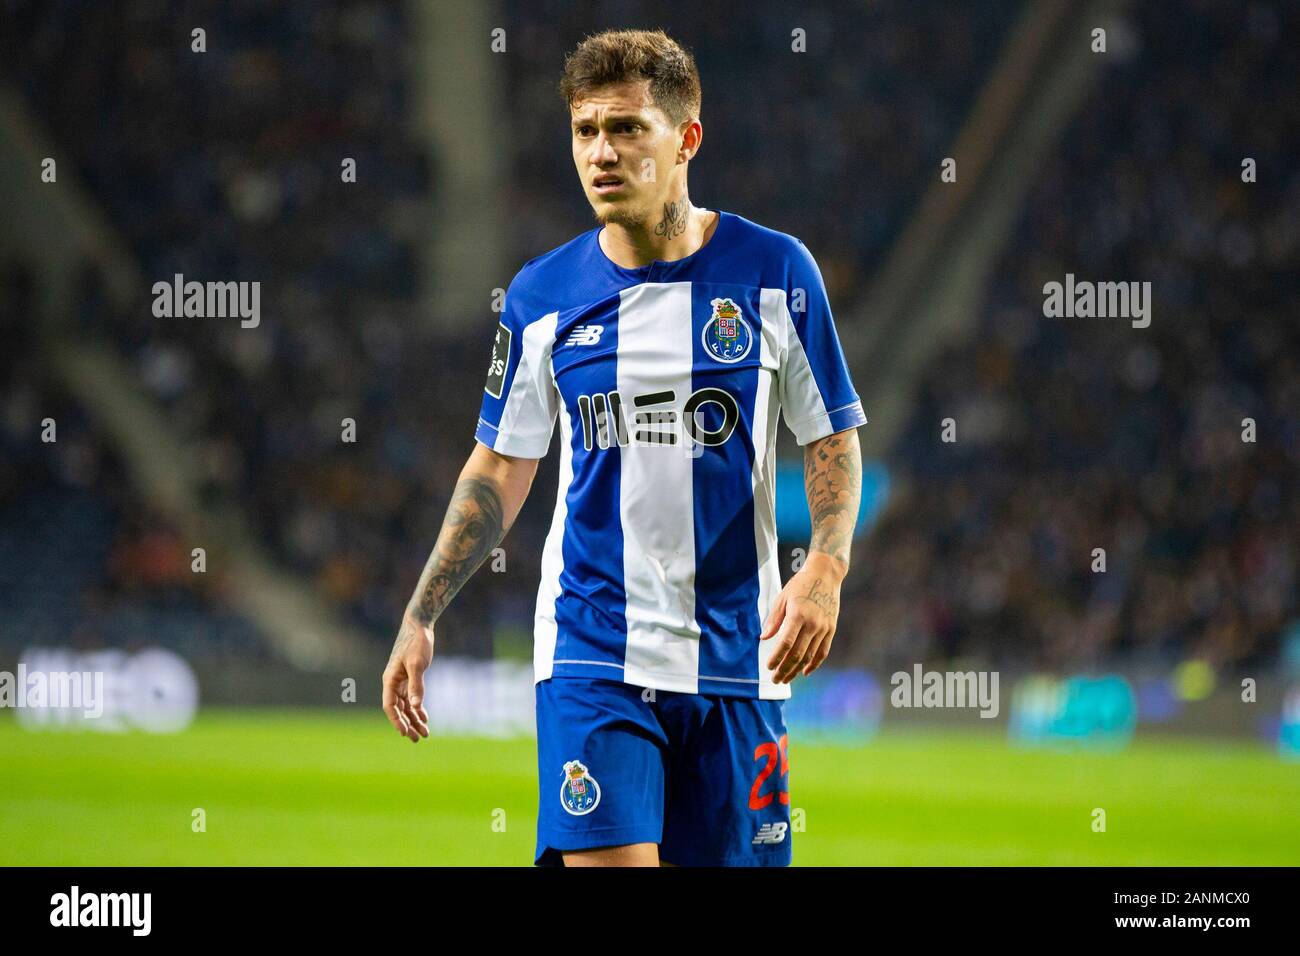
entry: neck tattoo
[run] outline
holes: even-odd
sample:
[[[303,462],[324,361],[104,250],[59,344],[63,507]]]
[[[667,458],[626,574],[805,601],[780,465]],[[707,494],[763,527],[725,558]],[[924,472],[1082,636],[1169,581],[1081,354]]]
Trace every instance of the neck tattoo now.
[[[655,228],[656,235],[670,239],[675,238],[685,231],[688,219],[689,204],[685,198],[677,202],[669,202],[664,204],[664,211],[662,220]]]

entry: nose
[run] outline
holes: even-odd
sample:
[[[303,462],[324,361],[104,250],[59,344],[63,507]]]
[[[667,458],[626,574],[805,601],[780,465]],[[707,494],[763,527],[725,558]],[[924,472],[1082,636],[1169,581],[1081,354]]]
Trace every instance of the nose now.
[[[592,145],[591,164],[602,168],[617,164],[618,156],[609,140],[602,131]]]

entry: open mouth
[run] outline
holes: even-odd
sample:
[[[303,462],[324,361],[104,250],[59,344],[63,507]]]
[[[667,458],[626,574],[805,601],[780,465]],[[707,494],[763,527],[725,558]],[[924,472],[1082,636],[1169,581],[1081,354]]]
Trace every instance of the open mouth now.
[[[622,177],[611,174],[601,174],[593,179],[593,191],[599,195],[603,195],[615,192],[623,188],[624,184]]]

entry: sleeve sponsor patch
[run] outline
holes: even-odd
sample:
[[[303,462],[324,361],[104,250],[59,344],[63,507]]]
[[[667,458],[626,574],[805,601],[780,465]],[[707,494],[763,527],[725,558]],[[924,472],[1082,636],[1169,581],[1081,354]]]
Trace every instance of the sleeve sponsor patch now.
[[[497,332],[494,340],[492,354],[485,386],[485,391],[494,398],[501,398],[507,364],[509,359],[512,334],[509,328],[502,323],[498,325]]]

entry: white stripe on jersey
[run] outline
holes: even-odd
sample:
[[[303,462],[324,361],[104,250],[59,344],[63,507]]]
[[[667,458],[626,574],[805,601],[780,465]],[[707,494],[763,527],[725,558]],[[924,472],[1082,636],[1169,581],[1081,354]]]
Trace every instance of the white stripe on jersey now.
[[[783,365],[784,377],[781,388],[781,403],[787,424],[801,446],[807,444],[813,436],[830,427],[829,415],[801,340],[797,334],[784,290],[763,289],[762,294],[774,293],[781,300],[778,314],[783,326],[782,338],[787,352]],[[789,421],[788,409],[793,408],[814,408],[814,414],[797,421]]]
[[[631,437],[639,430],[675,432],[679,443],[657,447],[644,445],[620,447],[620,513],[623,532],[623,571],[625,584],[627,629],[624,680],[633,684],[691,693],[698,691],[700,629],[695,618],[694,593],[695,565],[693,459],[681,443],[683,435],[679,421],[669,426],[637,425],[637,408],[629,402],[624,408]],[[622,290],[618,320],[617,388],[623,396],[672,391],[677,409],[692,390],[693,343],[691,282],[641,285]]]
[[[560,580],[564,565],[563,544],[567,512],[566,497],[573,478],[572,439],[570,417],[563,398],[559,396],[561,437],[560,446],[560,460],[557,497],[552,523],[545,540],[541,562],[541,575],[535,613],[534,669],[536,682],[552,677],[554,653],[558,634],[555,616],[555,606],[561,592]]]
[[[753,502],[755,539],[757,550],[758,597],[757,606],[760,629],[766,624],[767,617],[781,589],[778,543],[774,514],[775,502],[776,444],[780,403],[771,401],[780,367],[779,359],[789,327],[784,320],[786,313],[784,291],[761,288],[759,301],[761,330],[760,353],[761,366],[778,370],[771,380],[760,374],[754,403],[752,433],[755,452],[753,467]],[[791,685],[776,685],[767,664],[776,647],[775,640],[757,641],[759,692],[760,699],[783,699],[790,697]]]

